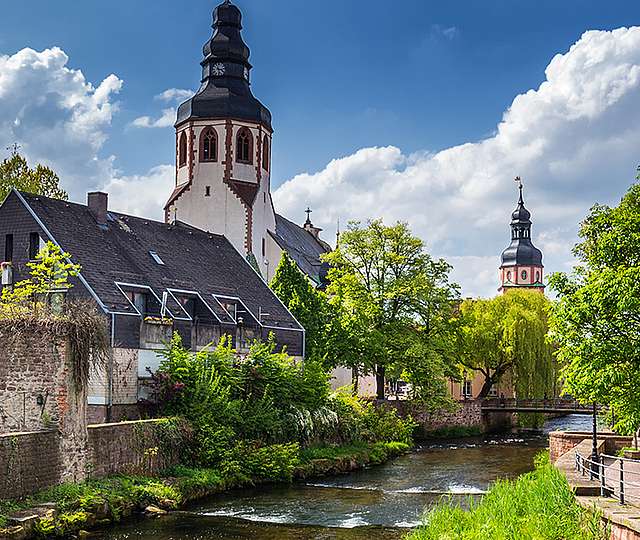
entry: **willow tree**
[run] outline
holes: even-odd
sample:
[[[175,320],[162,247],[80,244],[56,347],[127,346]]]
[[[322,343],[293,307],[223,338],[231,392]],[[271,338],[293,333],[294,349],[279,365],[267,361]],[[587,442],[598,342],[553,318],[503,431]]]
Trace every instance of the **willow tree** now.
[[[511,381],[519,398],[542,397],[553,393],[556,376],[553,347],[547,340],[549,300],[539,292],[527,290],[511,290],[507,293],[489,300],[466,300],[461,304],[458,320],[457,344],[458,360],[465,370],[481,374],[485,379],[478,398],[485,398],[493,387],[506,377]]]

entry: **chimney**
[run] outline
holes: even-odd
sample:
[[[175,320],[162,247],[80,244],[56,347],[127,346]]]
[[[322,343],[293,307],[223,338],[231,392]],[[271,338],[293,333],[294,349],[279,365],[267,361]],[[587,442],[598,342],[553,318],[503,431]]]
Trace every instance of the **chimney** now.
[[[91,212],[99,225],[107,225],[108,194],[103,192],[89,192],[87,196],[87,204]]]
[[[311,234],[314,238],[319,239],[319,233],[323,230],[314,226],[311,222],[308,222],[303,225],[304,230],[305,230]]]

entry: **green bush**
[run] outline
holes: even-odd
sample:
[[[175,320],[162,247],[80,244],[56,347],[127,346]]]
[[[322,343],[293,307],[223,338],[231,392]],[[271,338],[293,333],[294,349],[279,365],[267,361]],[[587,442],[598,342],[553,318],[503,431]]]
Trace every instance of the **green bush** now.
[[[260,447],[296,444],[307,446],[323,442],[346,444],[356,441],[368,442],[391,441],[411,442],[415,424],[410,420],[400,419],[394,409],[380,409],[344,393],[330,395],[327,374],[319,363],[312,361],[300,363],[283,353],[274,352],[274,342],[254,344],[245,358],[239,359],[227,340],[223,339],[216,347],[193,353],[184,348],[180,336],[176,333],[166,350],[158,373],[154,378],[154,394],[161,404],[164,413],[183,416],[194,426],[195,438],[190,464],[198,466],[223,468],[230,477],[243,479],[254,465],[241,463],[241,459],[229,455],[229,448],[255,446],[255,440]],[[289,474],[275,467],[273,479],[286,478]],[[258,471],[258,480],[268,477],[265,471]]]
[[[470,499],[468,511],[450,502],[441,503],[425,516],[423,526],[409,536],[408,540],[604,540],[608,537],[598,515],[586,511],[577,505],[574,495],[563,475],[549,463],[548,454],[544,452],[536,461],[536,469],[514,480],[498,480],[478,503]]]

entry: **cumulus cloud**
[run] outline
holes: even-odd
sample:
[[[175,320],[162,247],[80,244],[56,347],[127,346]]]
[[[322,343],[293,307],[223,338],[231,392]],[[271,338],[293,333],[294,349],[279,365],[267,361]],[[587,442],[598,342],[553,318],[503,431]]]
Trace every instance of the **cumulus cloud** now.
[[[54,47],[40,52],[26,48],[10,56],[0,54],[0,148],[5,148],[15,143],[19,144],[22,152],[32,161],[47,164],[57,171],[68,191],[73,196],[98,187],[113,175],[113,157],[101,157],[100,151],[107,138],[113,115],[119,109],[115,98],[124,84],[116,75],[110,75],[96,86],[87,81],[81,71],[69,68],[67,55],[60,48]]]
[[[547,66],[543,84],[516,97],[498,125],[493,136],[433,153],[429,151],[408,155],[396,147],[364,148],[349,156],[333,160],[322,171],[298,175],[283,184],[273,195],[280,212],[293,217],[302,215],[307,204],[315,209],[315,221],[331,235],[337,220],[383,217],[387,221],[401,220],[409,222],[414,232],[424,239],[432,253],[445,257],[455,264],[454,276],[461,284],[465,295],[495,295],[500,252],[509,242],[508,221],[517,196],[513,179],[517,174],[524,179],[526,203],[533,214],[535,243],[545,251],[546,272],[566,269],[572,261],[571,248],[575,241],[578,223],[594,202],[616,203],[633,179],[640,143],[640,27],[604,31],[587,31],[566,53],[556,55]]]
[[[142,116],[137,118],[132,121],[131,126],[139,128],[164,128],[173,126],[176,119],[177,105],[184,101],[193,95],[192,91],[183,89],[171,88],[154,97],[155,100],[171,103],[175,103],[175,107],[166,108],[162,109],[160,116],[156,118],[148,116]]]
[[[151,219],[164,220],[163,207],[175,184],[175,166],[161,165],[151,169],[146,175],[119,176],[109,181],[103,189],[109,193],[109,206],[111,210],[133,215],[147,217]]]

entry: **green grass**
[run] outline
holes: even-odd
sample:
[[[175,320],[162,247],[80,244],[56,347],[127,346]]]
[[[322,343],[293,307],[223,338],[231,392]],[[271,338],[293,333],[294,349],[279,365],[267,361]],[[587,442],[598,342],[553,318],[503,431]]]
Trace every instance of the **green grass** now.
[[[449,501],[440,504],[425,516],[424,525],[408,536],[405,540],[604,540],[608,538],[598,516],[579,507],[570,488],[562,474],[550,464],[546,453],[538,457],[535,470],[514,480],[497,481],[479,502],[470,501],[470,510],[465,510]]]

